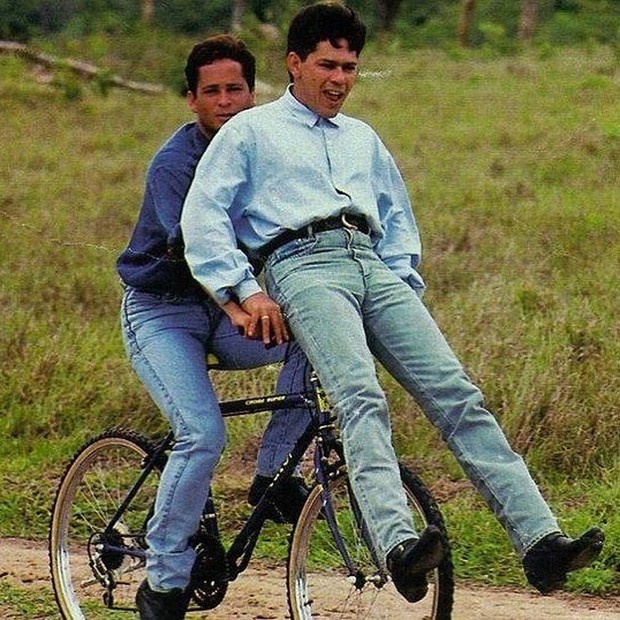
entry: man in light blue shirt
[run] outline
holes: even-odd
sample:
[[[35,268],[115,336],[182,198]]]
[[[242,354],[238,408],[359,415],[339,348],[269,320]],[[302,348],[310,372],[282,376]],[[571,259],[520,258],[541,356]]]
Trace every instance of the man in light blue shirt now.
[[[365,28],[353,10],[338,4],[323,3],[304,8],[293,18],[288,35],[287,67],[292,83],[280,100],[238,114],[214,137],[214,148],[201,160],[185,203],[181,223],[186,244],[186,257],[195,278],[222,304],[236,299],[252,318],[248,329],[281,343],[291,330],[316,370],[338,416],[352,486],[375,546],[382,552],[397,590],[411,603],[427,594],[426,572],[438,566],[444,554],[441,534],[431,525],[418,534],[408,512],[393,448],[387,403],[377,379],[373,356],[413,395],[506,530],[523,563],[527,579],[543,593],[562,586],[569,572],[589,564],[600,552],[605,536],[595,527],[575,540],[564,535],[519,455],[511,449],[493,415],[486,410],[479,389],[471,382],[422,302],[423,281],[417,272],[421,252],[419,235],[404,184],[392,158],[374,131],[361,121],[340,114],[341,107],[356,80],[359,56],[365,41]],[[243,248],[245,252],[264,261],[269,296],[262,292]]]
[[[132,366],[169,422],[176,440],[162,473],[153,514],[148,523],[146,537],[148,548],[146,564],[147,579],[141,584],[136,599],[141,620],[179,620],[185,616],[191,592],[188,587],[197,554],[191,541],[198,527],[214,472],[225,444],[226,430],[207,365],[207,354],[217,356],[220,369],[241,370],[284,361],[278,380],[278,392],[301,392],[305,386],[306,360],[295,342],[266,349],[263,342],[243,337],[246,314],[233,301],[224,307],[215,303],[192,277],[184,259],[180,220],[183,202],[199,160],[215,134],[232,116],[254,104],[255,58],[242,41],[229,35],[218,35],[194,46],[187,59],[185,73],[187,80],[187,103],[197,119],[180,127],[157,152],[149,166],[143,201],[129,244],[117,260],[117,270],[124,284],[121,318],[123,340]],[[275,412],[266,428],[257,457],[257,474],[250,490],[249,501],[256,505],[307,424],[307,413],[298,410]],[[278,522],[295,522],[308,493],[300,477],[293,477],[269,515]]]
[[[194,197],[204,188],[201,198],[208,198],[207,184],[211,184],[211,176],[217,177],[219,188],[233,188],[236,193],[229,210],[212,209],[217,221],[207,222],[200,216],[192,220],[188,233],[195,238],[208,239],[229,254],[229,261],[195,261],[194,276],[208,277],[210,289],[221,302],[227,301],[232,293],[241,300],[261,290],[242,250],[231,251],[238,236],[250,252],[255,252],[287,230],[298,230],[312,220],[321,221],[345,213],[364,216],[370,228],[374,248],[385,263],[400,277],[421,291],[424,285],[415,269],[420,259],[421,244],[406,188],[392,157],[374,131],[363,122],[341,115],[330,118],[320,116],[297,100],[288,89],[281,99],[256,109],[248,118],[243,114],[227,127],[226,140],[235,143],[235,148],[227,148],[221,159],[211,161],[216,169],[207,177],[199,173],[207,167],[203,160],[195,180]],[[245,170],[250,164],[252,178],[241,180],[237,176]],[[285,161],[285,174],[274,173],[283,167]]]

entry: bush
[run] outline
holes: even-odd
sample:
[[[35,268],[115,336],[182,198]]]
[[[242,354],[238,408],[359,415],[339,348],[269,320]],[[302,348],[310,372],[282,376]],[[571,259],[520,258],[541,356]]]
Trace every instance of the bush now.
[[[591,42],[595,42],[607,44],[613,44],[618,41],[620,25],[620,11],[611,6],[598,9],[591,7],[578,12],[570,11],[557,11],[547,23],[542,26],[537,38],[546,40],[553,45],[567,46]]]
[[[26,42],[40,30],[40,12],[37,0],[0,0],[0,38]]]
[[[141,22],[140,0],[4,0],[0,0],[0,37],[26,42],[36,36],[65,31],[72,36],[87,36],[96,33],[118,34],[131,31]],[[594,42],[617,45],[620,28],[620,3],[613,0],[539,0],[538,26],[535,34],[538,44],[570,45]],[[455,44],[457,28],[462,9],[461,0],[401,0],[393,29],[388,35],[391,48],[439,47],[448,49]],[[231,23],[231,2],[227,0],[156,0],[154,22],[149,27],[193,36],[229,30]],[[470,37],[472,47],[485,46],[495,52],[511,54],[516,50],[521,3],[508,0],[478,0]],[[305,3],[300,0],[246,0],[245,26],[269,21],[285,32],[292,15]],[[361,13],[369,29],[370,40],[376,37],[379,24],[379,14],[376,0],[349,0],[350,4]]]
[[[227,0],[215,0],[208,2],[201,0],[166,0],[156,4],[155,21],[158,26],[170,30],[190,34],[227,30],[230,28],[231,16],[231,3]]]

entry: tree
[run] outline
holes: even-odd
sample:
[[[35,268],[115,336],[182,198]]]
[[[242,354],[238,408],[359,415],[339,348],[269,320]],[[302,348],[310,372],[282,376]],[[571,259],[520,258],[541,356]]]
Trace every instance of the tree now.
[[[469,47],[469,38],[476,4],[476,0],[463,0],[461,12],[458,27],[458,33],[457,33],[459,44],[463,47]]]
[[[25,45],[12,41],[0,40],[0,53],[6,53],[13,54],[39,66],[52,71],[57,70],[70,72],[82,78],[97,82],[102,90],[113,86],[142,92],[149,94],[158,94],[164,92],[164,88],[160,85],[124,79],[88,62],[66,58],[61,58],[45,53],[37,51]]]
[[[148,24],[153,21],[154,11],[154,0],[141,0],[141,13],[142,21]]]
[[[379,30],[388,32],[392,30],[402,0],[378,0],[377,4],[378,24]]]
[[[526,43],[530,43],[537,25],[538,9],[538,0],[522,0],[520,19],[518,31],[518,37],[521,42]]]
[[[232,32],[240,32],[242,29],[242,19],[245,9],[245,0],[234,0],[233,3],[232,11],[231,28]]]

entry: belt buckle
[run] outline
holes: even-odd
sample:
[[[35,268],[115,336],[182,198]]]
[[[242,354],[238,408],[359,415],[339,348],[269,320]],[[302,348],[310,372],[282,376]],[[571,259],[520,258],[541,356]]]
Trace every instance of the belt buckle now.
[[[358,226],[352,223],[347,220],[347,215],[344,211],[340,216],[341,221],[344,227],[350,229],[355,230],[359,230]]]

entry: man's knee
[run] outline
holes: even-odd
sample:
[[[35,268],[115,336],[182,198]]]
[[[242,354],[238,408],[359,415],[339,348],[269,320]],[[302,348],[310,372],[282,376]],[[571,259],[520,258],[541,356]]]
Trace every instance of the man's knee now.
[[[175,435],[175,451],[180,452],[184,452],[198,458],[202,455],[208,458],[211,456],[218,458],[225,447],[226,443],[226,435],[224,426],[216,424],[196,424],[185,428],[179,433]]]

